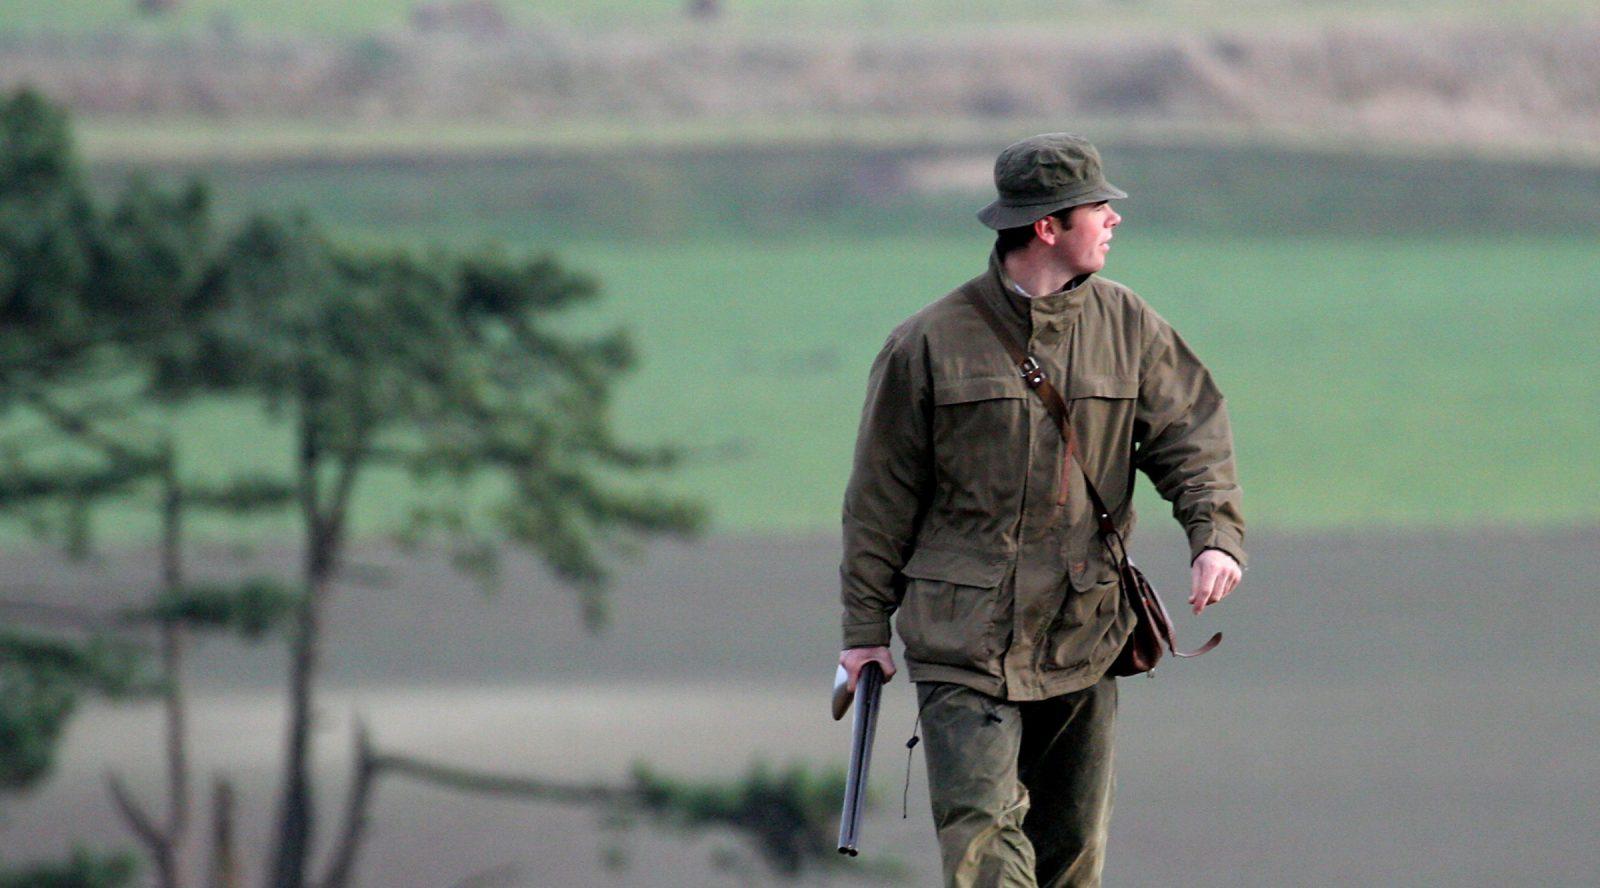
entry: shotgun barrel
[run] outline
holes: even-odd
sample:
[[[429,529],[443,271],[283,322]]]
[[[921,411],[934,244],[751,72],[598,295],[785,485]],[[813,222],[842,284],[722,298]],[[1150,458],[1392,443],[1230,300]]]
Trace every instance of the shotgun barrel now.
[[[875,733],[883,678],[879,664],[869,661],[861,668],[854,699],[855,709],[850,762],[841,817],[838,844],[839,852],[853,857],[857,855],[867,784],[867,778]]]

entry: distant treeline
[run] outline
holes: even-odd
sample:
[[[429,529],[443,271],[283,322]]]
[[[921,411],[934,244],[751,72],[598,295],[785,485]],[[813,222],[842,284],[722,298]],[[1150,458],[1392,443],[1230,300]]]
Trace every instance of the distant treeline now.
[[[1169,29],[1087,34],[1063,29],[959,30],[946,34],[784,33],[707,30],[581,34],[569,29],[513,27],[481,33],[398,30],[361,36],[264,35],[225,27],[167,34],[136,30],[88,35],[0,35],[0,89],[30,82],[79,113],[151,116],[306,118],[373,121],[523,121],[552,128],[578,118],[617,117],[646,121],[858,115],[976,120],[1030,118],[1327,135],[1343,142],[1372,138],[1389,142],[1593,146],[1600,135],[1600,19],[1560,23],[1463,22],[1424,28],[1415,22],[1226,32]]]

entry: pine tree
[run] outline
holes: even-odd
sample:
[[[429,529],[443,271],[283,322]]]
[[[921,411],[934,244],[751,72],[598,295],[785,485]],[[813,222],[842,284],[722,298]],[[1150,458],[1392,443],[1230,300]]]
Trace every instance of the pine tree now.
[[[695,504],[653,493],[629,477],[669,469],[677,458],[671,448],[634,446],[616,438],[609,413],[614,384],[632,366],[632,349],[620,331],[581,338],[562,331],[563,319],[599,296],[595,284],[549,258],[521,259],[503,254],[353,250],[335,243],[304,218],[257,215],[221,239],[202,186],[167,191],[136,180],[106,212],[97,212],[72,152],[65,116],[33,93],[21,93],[0,105],[0,512],[23,518],[38,535],[81,557],[94,544],[94,515],[102,506],[145,507],[159,515],[160,582],[143,604],[112,613],[59,612],[75,630],[0,633],[0,787],[31,785],[46,776],[60,732],[82,693],[153,694],[164,704],[167,784],[161,817],[113,777],[112,794],[165,888],[180,888],[186,877],[191,815],[183,663],[196,632],[285,639],[291,654],[287,690],[291,715],[270,884],[343,887],[354,874],[372,781],[384,772],[454,787],[517,785],[534,801],[565,797],[571,788],[547,781],[452,771],[362,744],[351,800],[328,870],[315,879],[306,871],[318,824],[311,774],[310,725],[322,657],[323,616],[348,562],[353,502],[374,467],[399,468],[415,481],[410,519],[398,536],[407,546],[442,546],[462,568],[493,584],[498,554],[509,545],[533,551],[575,592],[587,626],[604,626],[609,558],[650,536],[692,534],[702,522]],[[641,768],[632,783],[602,789],[592,801],[688,828],[729,827],[749,836],[773,870],[791,876],[825,853],[831,782],[792,770],[778,779],[760,769],[730,783],[669,781]],[[186,539],[197,513],[252,514],[286,507],[297,516],[302,546],[298,575],[195,584],[184,569]],[[293,446],[259,473],[216,483],[197,480],[175,419],[195,398],[232,398],[293,429]],[[39,884],[115,884],[132,876],[128,859],[81,854],[58,867],[32,870]],[[130,639],[155,634],[157,655]],[[212,873],[233,872],[231,861],[213,860]],[[225,833],[230,804],[215,815]],[[15,614],[31,603],[0,601]]]

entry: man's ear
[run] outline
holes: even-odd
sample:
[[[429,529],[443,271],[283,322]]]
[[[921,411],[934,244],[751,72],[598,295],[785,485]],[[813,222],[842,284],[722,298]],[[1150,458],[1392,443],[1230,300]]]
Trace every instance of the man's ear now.
[[[1033,223],[1034,234],[1039,241],[1052,246],[1056,243],[1059,236],[1056,226],[1057,220],[1053,216],[1047,215]]]

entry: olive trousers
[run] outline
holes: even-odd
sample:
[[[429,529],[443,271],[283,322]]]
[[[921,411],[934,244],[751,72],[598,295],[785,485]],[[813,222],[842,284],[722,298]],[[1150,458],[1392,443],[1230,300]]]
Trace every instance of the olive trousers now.
[[[932,682],[918,683],[919,708],[933,815],[940,845],[945,884],[954,888],[1036,888],[1083,888],[1100,885],[1114,788],[1113,727],[1118,695],[1114,678],[1108,677],[1084,690],[1037,702],[1007,702],[960,685]]]

